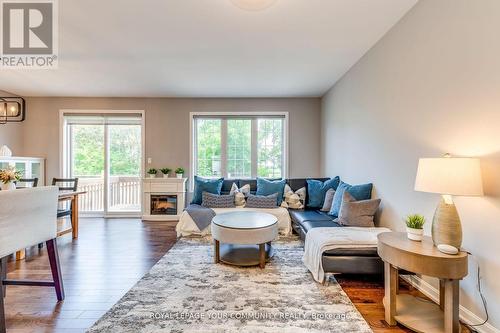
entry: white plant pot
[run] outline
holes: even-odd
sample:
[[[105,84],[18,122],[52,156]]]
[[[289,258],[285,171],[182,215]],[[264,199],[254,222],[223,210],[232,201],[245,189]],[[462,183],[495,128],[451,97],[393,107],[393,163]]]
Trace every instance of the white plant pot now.
[[[422,241],[423,237],[423,229],[416,229],[407,227],[406,229],[407,231],[407,236],[410,240],[417,241]]]
[[[149,178],[156,178],[156,174],[149,174]]]
[[[169,175],[167,174],[163,174],[163,178],[169,178]]]
[[[1,190],[5,191],[8,190],[15,190],[16,188],[16,184],[13,182],[8,182],[10,183],[5,183],[7,184],[2,183]]]
[[[176,174],[176,177],[179,179],[183,178],[183,174]]]

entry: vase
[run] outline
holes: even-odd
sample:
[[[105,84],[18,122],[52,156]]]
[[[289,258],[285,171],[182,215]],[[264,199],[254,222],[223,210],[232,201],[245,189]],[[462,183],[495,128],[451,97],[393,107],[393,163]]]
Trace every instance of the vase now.
[[[178,179],[182,179],[183,178],[183,174],[181,174],[177,173],[176,175]]]
[[[163,178],[169,178],[169,175],[167,174],[163,174]]]
[[[1,189],[4,191],[7,190],[15,190],[16,188],[16,184],[13,182],[9,182],[7,183],[2,183]]]
[[[156,178],[156,174],[149,174],[149,178]]]
[[[410,240],[417,241],[422,241],[423,237],[423,229],[417,229],[408,227],[406,228],[407,232],[407,236]]]

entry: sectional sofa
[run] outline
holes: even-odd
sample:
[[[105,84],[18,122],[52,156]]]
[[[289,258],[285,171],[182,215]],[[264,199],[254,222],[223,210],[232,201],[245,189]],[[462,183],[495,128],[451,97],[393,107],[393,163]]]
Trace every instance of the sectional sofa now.
[[[328,251],[323,254],[322,262],[324,271],[328,273],[370,274],[378,274],[383,273],[383,263],[377,253],[377,247],[368,247],[364,248],[352,248],[336,249]],[[290,217],[292,230],[296,233],[304,240],[307,232],[313,228],[322,227],[342,228],[343,226],[335,222],[333,217],[319,210],[306,208],[302,210],[287,209]],[[256,179],[225,179],[222,186],[221,194],[229,194],[234,182],[240,188],[249,183],[251,193],[255,193],[257,189],[257,183]],[[287,179],[286,181],[293,191],[306,187],[307,192],[307,179],[301,178],[299,179]],[[307,178],[325,181],[330,178]],[[284,211],[283,207],[278,210]]]

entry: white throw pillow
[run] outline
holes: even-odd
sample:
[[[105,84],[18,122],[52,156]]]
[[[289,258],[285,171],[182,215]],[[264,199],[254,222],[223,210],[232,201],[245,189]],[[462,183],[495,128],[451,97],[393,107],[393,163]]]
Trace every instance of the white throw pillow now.
[[[245,206],[246,201],[246,197],[250,194],[250,185],[248,184],[245,185],[240,188],[234,183],[233,183],[230,191],[230,195],[235,195],[235,204],[237,207],[241,207]]]
[[[296,209],[303,209],[304,207],[304,203],[306,199],[306,189],[307,188],[303,187],[294,192],[288,184],[286,184],[284,190],[284,200],[281,206],[285,208]]]

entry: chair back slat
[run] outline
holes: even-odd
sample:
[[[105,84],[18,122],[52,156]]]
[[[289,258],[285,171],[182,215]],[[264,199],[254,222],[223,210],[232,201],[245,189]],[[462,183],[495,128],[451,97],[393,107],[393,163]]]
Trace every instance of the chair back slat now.
[[[78,185],[78,178],[53,178],[52,183],[53,186],[58,186],[59,190],[62,191],[77,191]]]
[[[29,179],[20,179],[20,180],[16,182],[16,187],[19,188],[37,187],[38,185],[38,178],[31,178]],[[20,184],[23,186],[18,186],[18,184]]]
[[[0,258],[4,257],[21,249],[25,248],[56,238],[57,232],[57,225],[56,218],[58,202],[58,188],[50,185],[49,187],[27,188],[23,190],[0,191]]]

